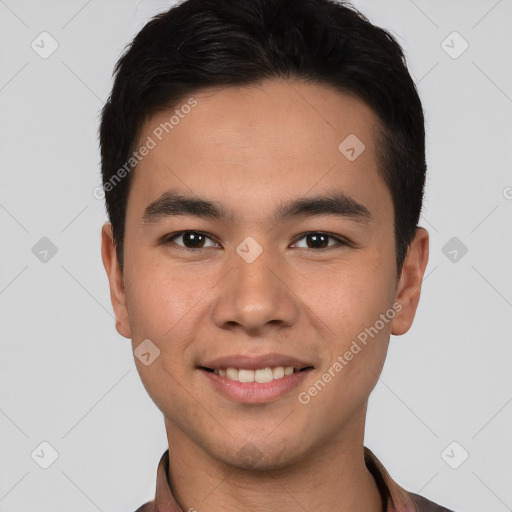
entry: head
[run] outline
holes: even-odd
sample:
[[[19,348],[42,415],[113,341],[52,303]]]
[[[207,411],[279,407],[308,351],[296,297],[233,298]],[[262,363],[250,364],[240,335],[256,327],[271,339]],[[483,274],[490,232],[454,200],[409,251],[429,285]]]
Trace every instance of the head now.
[[[188,0],[147,22],[117,64],[112,94],[103,110],[100,132],[103,186],[110,223],[103,228],[103,260],[109,276],[118,332],[132,340],[134,349],[146,338],[161,353],[148,367],[136,360],[144,385],[165,417],[168,431],[230,464],[247,464],[247,442],[263,455],[250,463],[260,467],[277,467],[327,445],[340,431],[351,437],[362,435],[366,402],[383,366],[390,334],[404,334],[413,322],[428,256],[428,234],[418,226],[425,179],[424,119],[421,104],[398,42],[351,7],[329,0]],[[308,364],[298,385],[273,400],[249,404],[225,397],[211,382],[207,364],[235,355],[264,358],[272,353]]]

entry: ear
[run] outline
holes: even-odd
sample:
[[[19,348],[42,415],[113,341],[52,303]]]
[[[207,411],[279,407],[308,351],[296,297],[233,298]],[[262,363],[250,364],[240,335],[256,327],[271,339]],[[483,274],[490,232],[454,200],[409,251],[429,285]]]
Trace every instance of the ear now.
[[[397,290],[396,301],[402,306],[393,320],[391,332],[394,335],[401,335],[406,333],[412,325],[420,297],[421,287],[425,270],[428,262],[429,250],[429,237],[428,232],[423,228],[417,227],[415,237],[408,249],[404,262],[401,275],[398,283]]]
[[[116,319],[116,330],[123,336],[127,338],[131,338],[131,330],[129,322],[129,317],[126,305],[126,298],[122,272],[119,265],[113,235],[111,223],[105,223],[102,229],[102,240],[101,249],[102,259],[109,281],[111,301]]]

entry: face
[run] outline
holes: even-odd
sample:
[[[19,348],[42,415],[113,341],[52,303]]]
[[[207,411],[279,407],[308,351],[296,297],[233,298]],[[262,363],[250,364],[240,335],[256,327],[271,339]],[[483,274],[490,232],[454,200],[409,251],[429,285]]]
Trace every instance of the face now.
[[[103,259],[109,276],[118,332],[131,339],[135,351],[145,339],[147,365],[135,359],[143,384],[164,415],[169,439],[181,439],[217,460],[240,467],[279,468],[313,456],[346,439],[362,441],[367,399],[377,380],[385,358],[390,334],[404,334],[412,324],[427,259],[428,235],[420,228],[407,256],[401,276],[397,276],[395,263],[394,211],[391,196],[378,171],[375,143],[378,124],[374,112],[356,97],[318,85],[275,81],[252,87],[207,89],[185,99],[175,109],[154,115],[143,128],[139,148],[151,138],[155,144],[138,165],[132,179],[127,206],[123,273],[119,270],[108,224],[103,229]],[[160,128],[179,110],[167,132]]]

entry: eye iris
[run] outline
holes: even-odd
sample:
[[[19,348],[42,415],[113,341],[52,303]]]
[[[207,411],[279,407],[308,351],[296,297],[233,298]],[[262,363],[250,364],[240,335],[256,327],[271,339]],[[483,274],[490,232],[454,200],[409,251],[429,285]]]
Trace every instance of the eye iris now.
[[[308,247],[313,248],[324,248],[328,246],[328,241],[329,237],[327,235],[321,234],[308,234],[306,240],[308,241]],[[309,243],[310,241],[312,244]]]
[[[204,244],[205,240],[205,236],[199,233],[191,232],[187,232],[182,235],[185,246],[193,248],[202,247]]]

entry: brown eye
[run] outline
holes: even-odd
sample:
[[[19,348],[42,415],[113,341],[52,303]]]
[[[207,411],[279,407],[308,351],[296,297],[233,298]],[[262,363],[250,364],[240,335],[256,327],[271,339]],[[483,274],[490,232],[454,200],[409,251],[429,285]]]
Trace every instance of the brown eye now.
[[[324,248],[328,246],[329,237],[325,235],[321,234],[310,234],[306,236],[306,240],[309,248]]]
[[[337,245],[348,245],[345,241],[339,238],[325,233],[317,232],[312,232],[306,234],[299,238],[295,244],[299,247],[297,244],[301,241],[306,241],[306,247],[302,246],[301,248],[314,249],[325,249]],[[330,240],[333,240],[338,243],[329,243]]]
[[[191,232],[187,232],[182,235],[183,239],[183,242],[186,247],[192,248],[203,247],[205,242],[205,236],[199,233]]]
[[[172,242],[181,247],[188,249],[198,249],[208,247],[213,247],[216,245],[210,240],[212,239],[203,233],[195,231],[182,231],[184,232],[177,233],[166,239],[166,243]],[[208,241],[212,242],[211,245],[206,245]],[[181,238],[181,244],[179,242]]]

